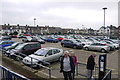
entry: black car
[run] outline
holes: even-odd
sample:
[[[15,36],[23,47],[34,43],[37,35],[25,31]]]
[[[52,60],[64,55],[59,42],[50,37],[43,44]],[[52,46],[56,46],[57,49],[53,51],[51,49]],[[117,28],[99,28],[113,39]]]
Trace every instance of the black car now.
[[[61,43],[62,47],[71,47],[76,49],[77,48],[83,48],[83,45],[75,40],[73,39],[64,39],[66,40],[62,40]]]

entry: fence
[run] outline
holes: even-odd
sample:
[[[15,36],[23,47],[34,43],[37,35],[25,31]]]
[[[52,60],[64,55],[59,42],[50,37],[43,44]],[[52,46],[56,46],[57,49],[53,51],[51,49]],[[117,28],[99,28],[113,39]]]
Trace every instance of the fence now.
[[[21,75],[10,70],[6,68],[1,65],[0,66],[0,79],[3,80],[29,80],[29,79]]]
[[[85,76],[83,77],[87,78],[87,73],[86,64],[80,63],[78,61],[76,68],[76,76],[80,75],[81,76]],[[106,69],[106,73],[102,80],[111,80],[111,76],[112,70],[108,69]],[[98,78],[99,71],[99,67],[95,67],[94,74],[93,72],[93,77],[97,80]],[[81,72],[81,70],[82,70],[82,71]]]
[[[21,53],[14,54],[14,57],[12,57],[13,59],[15,57],[17,59],[15,60],[19,60],[17,61],[24,63],[22,62],[23,58],[27,56],[27,57],[31,58],[30,63],[31,61],[30,67],[34,67],[32,66],[36,65],[43,68],[47,69],[48,71],[49,76],[47,77],[51,78],[51,64],[48,62],[42,61],[35,58],[29,56],[22,53]],[[37,63],[33,63],[33,60],[37,60]],[[6,51],[2,50],[4,54],[6,53],[4,52]],[[46,64],[48,66],[45,66]],[[43,65],[44,63],[45,65]],[[9,57],[10,57],[10,56],[9,55]]]

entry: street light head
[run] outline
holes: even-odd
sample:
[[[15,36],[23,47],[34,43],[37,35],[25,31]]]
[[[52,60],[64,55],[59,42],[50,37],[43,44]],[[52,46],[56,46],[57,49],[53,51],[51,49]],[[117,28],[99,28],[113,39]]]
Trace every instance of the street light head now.
[[[36,20],[36,18],[33,19]]]
[[[104,9],[108,9],[105,7],[103,8],[102,9],[106,10]]]

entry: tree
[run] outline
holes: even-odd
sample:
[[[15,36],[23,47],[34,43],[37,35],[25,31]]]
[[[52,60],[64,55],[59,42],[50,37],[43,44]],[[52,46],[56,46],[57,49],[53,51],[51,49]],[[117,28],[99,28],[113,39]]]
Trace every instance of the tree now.
[[[14,31],[13,34],[16,35],[19,33],[16,31]]]
[[[9,33],[9,35],[13,35],[13,33]]]

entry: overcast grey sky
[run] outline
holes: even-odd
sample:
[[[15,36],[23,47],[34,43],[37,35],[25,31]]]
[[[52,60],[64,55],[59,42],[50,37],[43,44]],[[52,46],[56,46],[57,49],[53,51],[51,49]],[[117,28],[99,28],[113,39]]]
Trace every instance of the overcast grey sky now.
[[[103,26],[104,15],[104,11],[102,9],[103,7],[107,7],[108,8],[106,11],[106,25],[113,25],[118,26],[118,2],[119,0],[98,0],[77,0],[65,0],[67,1],[61,0],[24,0],[2,0],[2,17],[1,14],[2,20],[0,24],[10,24],[31,25],[31,26],[34,25],[34,20],[32,19],[36,18],[36,25],[40,25],[42,26],[46,25],[58,27],[67,28],[79,28],[81,29],[82,27],[89,28],[98,29],[102,26]],[[85,26],[82,26],[83,25]]]

